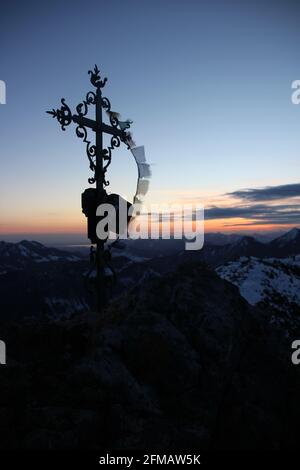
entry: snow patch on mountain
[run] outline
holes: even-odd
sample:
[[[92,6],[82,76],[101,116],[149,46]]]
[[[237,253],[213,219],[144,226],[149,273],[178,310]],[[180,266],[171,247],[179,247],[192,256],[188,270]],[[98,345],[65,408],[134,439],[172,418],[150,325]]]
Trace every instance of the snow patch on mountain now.
[[[80,257],[61,250],[46,247],[39,243],[34,241],[29,242],[29,241],[24,240],[18,243],[0,242],[0,265],[1,271],[14,270],[27,266],[30,263],[46,263],[58,261],[65,261],[74,262],[81,261]]]
[[[216,270],[220,277],[232,283],[238,287],[241,295],[253,306],[260,302],[266,302],[270,305],[280,310],[286,309],[289,304],[295,304],[300,306],[300,255],[280,259],[274,258],[267,258],[261,259],[254,257],[242,257],[236,261],[227,263],[217,268]]]

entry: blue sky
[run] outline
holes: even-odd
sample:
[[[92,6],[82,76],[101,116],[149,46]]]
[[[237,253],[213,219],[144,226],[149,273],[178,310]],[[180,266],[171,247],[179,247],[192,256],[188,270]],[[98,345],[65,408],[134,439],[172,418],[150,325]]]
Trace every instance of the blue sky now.
[[[236,2],[187,0],[133,1],[78,1],[10,2],[1,7],[0,36],[2,53],[0,59],[0,78],[7,84],[7,105],[0,105],[0,230],[3,235],[12,232],[68,232],[85,230],[85,221],[80,208],[80,194],[85,188],[90,174],[83,144],[75,135],[74,127],[61,132],[59,126],[44,111],[58,105],[63,96],[73,109],[90,88],[87,72],[96,62],[108,80],[105,91],[115,110],[134,121],[132,129],[136,143],[145,145],[147,158],[153,165],[153,176],[148,199],[152,202],[167,202],[202,199],[207,207],[232,204],[225,194],[246,188],[298,184],[300,140],[300,107],[291,104],[291,82],[300,78],[299,41],[300,6],[295,2]],[[117,151],[109,176],[111,188],[129,196],[134,192],[136,171],[132,158],[125,148]]]

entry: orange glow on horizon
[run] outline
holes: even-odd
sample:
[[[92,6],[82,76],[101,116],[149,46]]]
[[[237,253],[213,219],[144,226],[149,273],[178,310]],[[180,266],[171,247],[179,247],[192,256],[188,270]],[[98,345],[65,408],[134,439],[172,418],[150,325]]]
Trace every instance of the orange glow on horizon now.
[[[66,233],[75,234],[85,234],[86,232],[87,223],[85,218],[81,219],[77,221],[73,220],[65,220],[59,224],[57,222],[52,224],[48,223],[32,223],[0,225],[0,235],[11,234],[31,233],[34,234],[62,234]],[[295,226],[292,224],[286,224],[280,225],[268,224],[258,225],[252,220],[233,218],[231,219],[218,219],[206,220],[204,221],[205,233],[215,232],[232,233],[245,231],[246,232],[268,232],[285,229],[288,230]],[[172,229],[174,229],[173,224],[171,222]],[[179,222],[175,222],[176,226]]]
[[[46,215],[38,211],[35,211],[21,216],[9,214],[1,220],[0,227],[0,235],[13,234],[81,234],[86,235],[87,225],[87,219],[79,210],[73,207],[70,208],[62,207],[52,213],[50,212]],[[296,225],[290,224],[270,224],[266,223],[262,225],[252,219],[236,218],[225,218],[223,219],[212,219],[204,220],[205,233],[216,232],[230,233],[247,232],[269,232],[281,230],[289,230]],[[188,192],[185,196],[181,194],[181,201],[165,202],[165,205],[180,204],[180,205],[191,204],[197,208],[201,203],[207,208],[216,206],[221,207],[234,207],[237,202],[225,195],[210,195],[207,199],[194,196],[193,198]],[[180,224],[180,221],[175,221],[174,225]],[[145,205],[146,210],[152,206]],[[160,206],[164,206],[163,201]]]

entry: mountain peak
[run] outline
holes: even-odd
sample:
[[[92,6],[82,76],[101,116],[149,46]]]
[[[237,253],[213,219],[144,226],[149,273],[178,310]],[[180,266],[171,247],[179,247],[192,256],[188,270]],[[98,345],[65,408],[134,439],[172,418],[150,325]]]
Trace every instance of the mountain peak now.
[[[295,227],[280,237],[274,240],[274,243],[281,247],[285,246],[286,244],[293,243],[300,241],[300,229],[296,227]]]
[[[294,240],[300,236],[300,229],[295,227],[285,234],[282,238],[284,238],[288,241],[290,241]]]
[[[247,246],[254,243],[258,243],[256,239],[255,238],[251,236],[245,235],[246,236],[242,236],[240,239],[236,240],[233,244],[235,246]]]
[[[32,263],[33,262],[37,263],[55,261],[79,261],[81,258],[73,253],[67,251],[59,250],[55,248],[47,247],[40,243],[35,241],[22,240],[17,243],[5,242],[1,242],[0,247],[1,247],[0,254],[0,267],[7,269],[8,266],[11,269],[22,267],[27,263]]]
[[[30,248],[34,248],[38,247],[45,248],[44,245],[36,241],[22,240],[21,241],[17,243],[17,245],[21,245]]]

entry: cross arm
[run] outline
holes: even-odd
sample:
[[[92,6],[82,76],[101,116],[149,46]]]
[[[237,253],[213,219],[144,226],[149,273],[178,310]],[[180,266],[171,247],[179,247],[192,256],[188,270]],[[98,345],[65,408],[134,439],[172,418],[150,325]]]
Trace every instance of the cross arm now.
[[[107,125],[108,124],[102,123],[101,127],[102,131],[106,133],[111,135],[120,137],[123,141],[126,137],[126,133],[123,131],[115,127]]]
[[[120,137],[123,141],[126,137],[126,133],[123,131],[115,127],[104,124],[106,123],[99,124],[95,121],[86,117],[78,115],[73,115],[72,118],[73,122],[79,125],[79,126],[91,128],[94,131],[101,131],[108,134]]]
[[[79,115],[73,115],[72,118],[73,122],[77,124],[82,127],[86,127],[90,128],[94,131],[96,131],[100,130],[99,127],[99,126],[96,121],[93,120]]]

